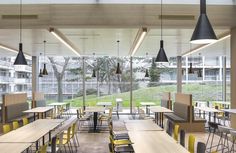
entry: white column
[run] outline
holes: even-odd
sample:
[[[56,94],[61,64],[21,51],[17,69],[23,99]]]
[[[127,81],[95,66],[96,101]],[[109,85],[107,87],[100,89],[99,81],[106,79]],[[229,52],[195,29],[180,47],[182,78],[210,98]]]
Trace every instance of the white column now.
[[[223,87],[221,88],[223,88],[222,92],[223,92],[222,96],[222,100],[225,101],[226,101],[226,56],[222,56],[222,68],[223,66],[222,71],[222,81]]]
[[[180,93],[182,92],[182,57],[181,56],[177,56],[177,92]]]
[[[39,64],[38,57],[36,56],[32,56],[32,95],[35,91],[36,92],[39,90],[38,85],[38,78],[39,68]]]
[[[231,51],[230,56],[231,68],[230,70],[231,74],[230,76],[231,80],[230,85],[231,83],[231,108],[235,109],[236,107],[236,93],[235,95],[236,91],[236,59],[235,61],[236,57],[236,27],[231,29],[231,43],[230,41]],[[236,127],[236,115],[234,114],[232,114],[231,117],[231,127],[235,129]]]

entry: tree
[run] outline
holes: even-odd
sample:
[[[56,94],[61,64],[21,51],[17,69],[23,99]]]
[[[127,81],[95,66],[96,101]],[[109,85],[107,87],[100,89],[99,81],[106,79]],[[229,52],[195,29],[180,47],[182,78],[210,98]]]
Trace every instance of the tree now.
[[[64,63],[63,65],[59,65],[61,64],[56,62],[55,61],[53,57],[49,57],[49,60],[52,65],[52,66],[55,76],[57,80],[57,84],[58,90],[57,89],[58,95],[58,102],[62,102],[63,100],[63,93],[62,86],[62,82],[66,69],[67,66],[69,62],[70,58],[71,57],[64,57]],[[59,73],[58,66],[62,66],[62,68],[61,73],[60,71]]]
[[[153,87],[158,85],[158,83],[160,80],[160,70],[159,72],[157,66],[155,62],[155,58],[152,58],[152,63],[150,68],[149,69],[149,74],[150,72],[149,78],[150,76],[150,81],[148,85],[149,87]]]

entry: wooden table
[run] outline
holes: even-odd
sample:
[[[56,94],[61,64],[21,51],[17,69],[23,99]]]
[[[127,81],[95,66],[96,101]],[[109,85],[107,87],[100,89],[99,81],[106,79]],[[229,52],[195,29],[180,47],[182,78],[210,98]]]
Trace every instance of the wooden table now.
[[[128,132],[130,139],[134,144],[132,144],[132,145],[134,149],[135,153],[189,153],[187,150],[178,143],[164,131],[128,131]]]
[[[107,106],[112,106],[112,102],[96,102],[98,103],[95,105],[100,106],[106,107]]]
[[[43,117],[42,118],[45,118],[42,116],[45,116],[46,119],[46,113],[54,109],[52,108],[54,107],[37,107],[35,108],[30,109],[22,112],[25,113],[33,113],[34,115],[34,121],[36,118],[36,114],[38,114],[38,118],[39,118],[39,114],[45,114],[41,116]]]
[[[19,128],[3,135],[1,136],[0,137],[0,143],[36,143],[36,148],[38,148],[38,143],[39,139],[43,138],[43,143],[44,141],[44,136],[47,134],[49,134],[49,140],[51,140],[51,131],[58,127],[64,121],[61,119],[40,119],[33,122]]]
[[[155,120],[158,125],[158,114],[159,116],[159,124],[163,129],[163,125],[164,113],[172,113],[173,111],[167,108],[159,106],[153,106],[149,108],[150,110],[151,111],[155,113]]]
[[[101,113],[105,111],[105,108],[103,107],[86,107],[86,110],[85,108],[84,112],[89,113],[93,113],[94,115],[93,119],[94,121],[94,127],[93,131],[96,132],[97,130],[97,125],[98,113]]]
[[[236,109],[221,109],[223,112],[227,112],[232,114],[236,114]]]
[[[159,126],[155,124],[155,123],[150,120],[130,120],[128,121],[124,121],[126,127],[128,131],[163,131],[163,129]]]
[[[151,106],[157,105],[155,103],[151,102],[142,102],[139,104],[146,107],[146,114],[149,114],[150,116],[150,112],[148,108]]]
[[[209,121],[211,121],[211,113],[215,113],[214,114],[213,118],[214,116],[214,122],[216,122],[216,114],[222,112],[224,111],[222,111],[214,108],[206,107],[195,107],[193,108],[199,110],[199,114],[201,114],[200,111],[203,111],[204,113],[204,120],[205,118],[205,113],[208,112],[209,114]]]
[[[29,148],[32,144],[30,143],[0,143],[0,152],[3,153],[20,153],[24,151]]]

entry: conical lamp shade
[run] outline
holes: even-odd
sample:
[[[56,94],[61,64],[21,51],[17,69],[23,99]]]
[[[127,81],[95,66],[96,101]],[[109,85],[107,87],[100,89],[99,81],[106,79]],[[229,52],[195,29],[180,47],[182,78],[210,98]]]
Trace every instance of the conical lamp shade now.
[[[48,73],[46,68],[46,64],[44,62],[44,66],[42,74],[44,75],[48,75]]]
[[[96,72],[94,68],[93,70],[92,77],[95,78],[96,76]]]
[[[198,77],[201,78],[202,78],[202,70],[200,68],[198,71]]]
[[[146,70],[145,75],[145,77],[149,77],[149,73],[147,68]]]
[[[217,38],[210,22],[207,16],[206,11],[206,0],[200,0],[200,5],[201,13],[198,19],[198,21],[194,31],[191,38],[191,43],[196,44],[205,44],[214,42],[218,39]]]
[[[120,63],[117,63],[116,74],[121,74],[122,73],[120,67]]]
[[[15,60],[14,65],[27,65],[27,62],[24,55],[22,50],[23,48],[23,47],[22,43],[19,43],[19,51]]]
[[[189,74],[193,74],[194,72],[193,73],[192,63],[190,63],[190,67],[188,71]]]
[[[164,43],[162,39],[160,42],[160,49],[156,58],[155,62],[168,62],[168,59],[165,52],[164,47]]]
[[[42,70],[43,69],[40,69],[40,73],[39,73],[38,77],[43,77]]]

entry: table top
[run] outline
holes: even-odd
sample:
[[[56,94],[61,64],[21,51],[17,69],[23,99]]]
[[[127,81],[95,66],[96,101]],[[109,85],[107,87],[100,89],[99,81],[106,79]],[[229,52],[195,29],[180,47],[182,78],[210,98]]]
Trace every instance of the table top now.
[[[0,142],[3,142],[8,143],[6,142],[13,143],[34,143],[52,130],[59,126],[62,122],[64,120],[52,119],[40,119],[33,122],[19,128],[1,136],[0,137]]]
[[[123,102],[122,98],[116,98],[116,102]]]
[[[236,109],[221,109],[222,111],[231,113],[232,114],[236,114]]]
[[[30,109],[28,110],[22,112],[24,113],[43,113],[53,109],[52,107],[37,107],[35,108]]]
[[[163,113],[161,112],[165,113],[169,113],[173,112],[173,111],[167,108],[159,106],[152,106],[148,109],[151,109],[149,110],[155,113]]]
[[[130,139],[134,144],[132,144],[132,145],[134,149],[135,153],[158,153],[156,152],[163,153],[189,153],[187,150],[178,143],[164,131],[128,131],[128,132]]]
[[[152,106],[157,105],[153,102],[141,102],[139,103],[143,106]]]
[[[100,106],[112,106],[112,102],[97,102],[97,104],[95,105]]]
[[[128,131],[163,131],[163,129],[152,121],[150,120],[135,120],[131,121],[125,121],[125,125]]]
[[[194,109],[196,109],[207,112],[212,112],[215,113],[213,112],[218,113],[223,111],[213,108],[207,107],[194,107]]]
[[[31,143],[0,143],[0,147],[1,153],[19,153],[24,151],[32,145]]]
[[[62,106],[68,104],[68,101],[67,103],[63,102],[56,102],[48,104],[48,106]]]
[[[213,101],[213,103],[221,104],[230,105],[232,104],[228,101]]]
[[[105,110],[105,108],[103,107],[85,107],[87,108],[83,111],[86,112],[104,112]]]

